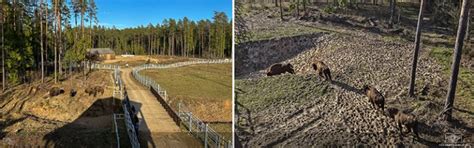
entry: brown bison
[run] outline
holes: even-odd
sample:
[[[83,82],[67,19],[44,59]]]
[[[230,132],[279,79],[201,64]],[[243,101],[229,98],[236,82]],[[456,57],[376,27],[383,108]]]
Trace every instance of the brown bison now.
[[[385,100],[383,95],[377,90],[372,86],[365,85],[362,90],[364,90],[363,91],[369,99],[369,101],[375,109],[376,106],[382,109],[383,112],[384,110],[384,106]]]
[[[410,131],[414,133],[416,137],[419,137],[417,126],[418,126],[418,123],[415,116],[411,114],[404,113],[395,108],[388,108],[386,112],[387,115],[391,118],[395,119],[395,123],[396,122],[399,129],[401,136],[403,133],[403,125]]]
[[[292,74],[296,73],[294,72],[293,65],[289,64],[284,64],[276,63],[278,64],[273,64],[267,71],[267,76],[279,75],[284,73],[288,72]]]
[[[102,96],[104,92],[104,88],[101,86],[95,86],[94,89],[96,92],[96,93],[100,93]]]
[[[89,96],[92,95],[95,97],[96,95],[97,97],[97,93],[100,93],[102,96],[104,92],[104,88],[101,86],[95,86],[93,87],[89,87],[85,89],[85,91]]]
[[[323,62],[321,61],[316,60],[316,61],[312,63],[312,66],[314,70],[318,73],[318,75],[331,82],[332,82],[332,80],[329,67]]]
[[[49,92],[49,97],[53,97],[61,94],[65,92],[63,88],[56,87],[52,87]]]

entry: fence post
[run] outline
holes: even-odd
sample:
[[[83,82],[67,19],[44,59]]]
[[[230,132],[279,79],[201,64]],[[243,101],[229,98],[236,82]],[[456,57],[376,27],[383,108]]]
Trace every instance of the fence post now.
[[[208,139],[208,125],[206,122],[205,127],[205,140],[204,144],[205,142],[205,147],[203,148],[207,148],[208,146],[208,141],[207,143]]]
[[[188,112],[189,124],[189,131],[191,134],[192,130],[192,113],[190,112]]]
[[[217,140],[216,138],[216,146],[219,147],[220,145],[220,136],[216,136]]]

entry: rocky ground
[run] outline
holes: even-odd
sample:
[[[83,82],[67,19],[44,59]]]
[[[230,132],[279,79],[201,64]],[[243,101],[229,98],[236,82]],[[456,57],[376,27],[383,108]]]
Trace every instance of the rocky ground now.
[[[413,42],[397,38],[388,37],[378,32],[371,32],[364,29],[333,25],[315,24],[311,22],[290,21],[282,23],[268,23],[277,21],[271,17],[271,13],[262,12],[260,13],[250,12],[256,15],[247,15],[247,21],[254,26],[252,32],[262,32],[266,34],[276,34],[277,38],[259,40],[240,44],[236,48],[236,72],[240,69],[249,69],[248,65],[255,63],[262,66],[238,75],[235,85],[237,90],[236,130],[238,138],[243,146],[297,146],[320,145],[363,145],[367,144],[435,146],[444,142],[445,133],[458,133],[463,135],[463,142],[474,142],[473,109],[472,98],[458,97],[455,106],[459,110],[454,112],[455,121],[449,123],[441,122],[437,118],[443,107],[449,77],[443,72],[443,65],[429,55],[433,47],[423,46],[419,60],[417,71],[416,91],[417,96],[415,100],[407,96],[407,87],[409,82],[413,50],[414,46]],[[386,107],[396,107],[417,116],[420,123],[421,139],[414,139],[412,134],[407,133],[401,138],[393,120],[383,115],[381,111],[374,110],[370,105],[367,98],[359,91],[364,84],[373,85],[386,97]],[[305,39],[313,43],[313,47],[299,46],[303,49],[285,49],[299,51],[290,56],[283,54],[278,58],[265,56],[276,56],[281,49],[276,50],[272,48],[286,47],[286,41],[281,41],[280,34],[287,35],[287,31],[281,29],[290,26],[309,33],[321,31],[330,33]],[[272,77],[264,77],[264,70],[270,64],[259,64],[259,59],[252,60],[252,48],[258,49],[259,43],[268,41],[276,41],[270,46],[263,44],[259,47],[269,53],[263,54],[259,58],[277,59],[272,62],[292,63],[296,71],[295,75],[288,74]],[[314,74],[310,65],[313,60],[323,60],[330,68],[334,83],[324,82]],[[249,58],[239,62],[239,56]],[[301,37],[298,32],[289,36]],[[308,24],[314,28],[319,30],[308,29]],[[473,86],[458,89],[468,89]]]

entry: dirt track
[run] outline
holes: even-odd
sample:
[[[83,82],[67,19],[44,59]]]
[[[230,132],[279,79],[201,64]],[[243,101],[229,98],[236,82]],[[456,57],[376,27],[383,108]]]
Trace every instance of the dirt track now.
[[[201,143],[196,139],[185,133],[176,125],[161,104],[160,104],[149,90],[134,79],[131,73],[132,69],[131,68],[122,69],[122,77],[128,94],[133,105],[135,105],[140,112],[139,115],[140,122],[139,127],[141,142],[142,145],[145,144],[152,147],[195,147]]]

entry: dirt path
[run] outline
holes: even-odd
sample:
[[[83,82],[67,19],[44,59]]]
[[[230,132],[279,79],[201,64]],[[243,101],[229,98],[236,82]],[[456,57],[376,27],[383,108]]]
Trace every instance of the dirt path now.
[[[122,69],[123,78],[127,91],[131,101],[140,111],[139,116],[140,122],[139,127],[140,135],[139,139],[140,139],[142,145],[145,144],[152,147],[195,147],[201,144],[197,140],[183,132],[181,130],[173,121],[161,104],[160,104],[149,90],[145,87],[141,85],[135,80],[131,74],[132,68]]]

